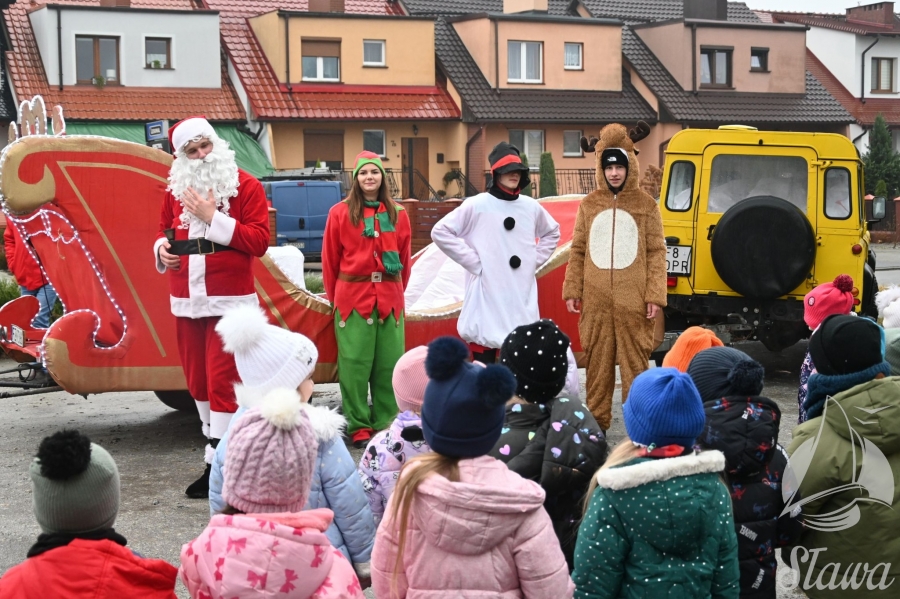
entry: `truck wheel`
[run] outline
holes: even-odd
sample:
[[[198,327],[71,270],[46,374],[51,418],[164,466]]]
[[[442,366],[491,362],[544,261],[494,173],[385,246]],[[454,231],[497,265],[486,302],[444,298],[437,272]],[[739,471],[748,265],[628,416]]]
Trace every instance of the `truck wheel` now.
[[[194,400],[188,391],[154,391],[155,394],[161,402],[167,406],[176,410],[183,411],[196,412],[196,405]]]
[[[717,273],[730,288],[748,298],[761,299],[774,299],[789,293],[806,280],[814,264],[816,249],[815,233],[805,214],[786,200],[770,196],[758,196],[741,201],[724,213],[714,229],[711,244],[711,257]]]

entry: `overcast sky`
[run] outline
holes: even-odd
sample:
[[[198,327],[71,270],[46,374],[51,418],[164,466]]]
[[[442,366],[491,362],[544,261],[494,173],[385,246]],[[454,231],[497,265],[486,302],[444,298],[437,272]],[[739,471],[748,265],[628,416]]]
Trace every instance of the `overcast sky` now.
[[[838,13],[844,13],[845,9],[860,4],[871,4],[876,0],[866,0],[860,3],[855,0],[745,0],[745,3],[752,9],[809,12]]]

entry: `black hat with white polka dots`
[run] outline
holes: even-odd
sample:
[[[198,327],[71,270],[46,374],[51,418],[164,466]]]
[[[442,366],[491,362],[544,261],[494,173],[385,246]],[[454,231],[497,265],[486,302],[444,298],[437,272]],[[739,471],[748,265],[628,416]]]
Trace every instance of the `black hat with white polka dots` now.
[[[517,395],[531,403],[543,403],[555,397],[564,387],[568,369],[568,360],[567,351],[570,345],[570,338],[559,329],[552,320],[543,319],[534,323],[518,327],[506,337],[500,351],[500,363],[508,367],[517,379]]]

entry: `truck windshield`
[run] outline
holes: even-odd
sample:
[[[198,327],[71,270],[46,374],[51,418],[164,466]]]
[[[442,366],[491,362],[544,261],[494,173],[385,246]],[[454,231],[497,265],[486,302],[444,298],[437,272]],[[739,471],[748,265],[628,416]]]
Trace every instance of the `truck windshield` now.
[[[783,199],[793,204],[805,213],[807,209],[808,171],[807,161],[803,157],[789,156],[720,155],[713,158],[709,188],[708,213],[723,213],[742,200],[759,196],[770,196]]]

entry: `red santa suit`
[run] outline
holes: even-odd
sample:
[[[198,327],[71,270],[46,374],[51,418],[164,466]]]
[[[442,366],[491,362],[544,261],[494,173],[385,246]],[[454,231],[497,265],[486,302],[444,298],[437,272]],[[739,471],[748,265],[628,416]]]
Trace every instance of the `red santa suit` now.
[[[268,205],[262,185],[251,175],[239,169],[238,196],[230,198],[227,214],[219,207],[209,225],[193,217],[185,227],[180,218],[185,206],[167,191],[162,207],[159,233],[154,249],[158,271],[162,274],[166,270],[159,258],[158,249],[166,240],[165,229],[174,229],[176,241],[202,238],[233,249],[208,254],[180,256],[181,268],[169,272],[171,310],[176,319],[179,352],[190,392],[197,402],[203,419],[203,409],[208,410],[209,436],[215,439],[222,437],[236,408],[233,384],[239,380],[232,355],[224,352],[221,339],[215,330],[216,323],[226,311],[238,305],[258,305],[252,272],[252,259],[266,254],[269,238]]]

